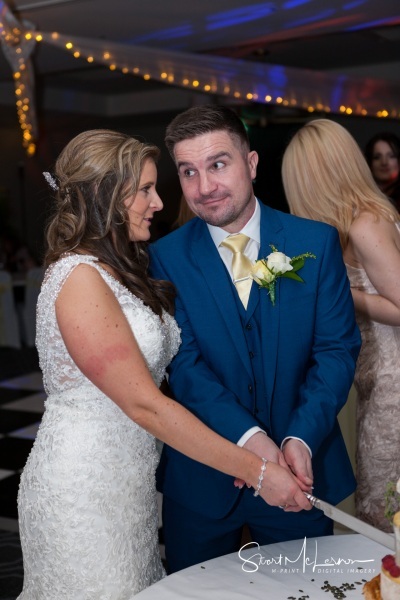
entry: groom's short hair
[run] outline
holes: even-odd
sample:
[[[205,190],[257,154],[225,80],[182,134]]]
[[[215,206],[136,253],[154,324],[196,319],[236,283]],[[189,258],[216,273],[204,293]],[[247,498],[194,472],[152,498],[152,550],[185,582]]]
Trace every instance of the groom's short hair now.
[[[196,137],[200,135],[216,131],[226,131],[234,141],[239,144],[241,149],[246,153],[250,151],[250,144],[248,135],[245,127],[243,123],[236,113],[230,108],[224,106],[207,104],[193,107],[176,116],[167,127],[166,132],[165,143],[170,154],[174,159],[174,147],[179,142]]]

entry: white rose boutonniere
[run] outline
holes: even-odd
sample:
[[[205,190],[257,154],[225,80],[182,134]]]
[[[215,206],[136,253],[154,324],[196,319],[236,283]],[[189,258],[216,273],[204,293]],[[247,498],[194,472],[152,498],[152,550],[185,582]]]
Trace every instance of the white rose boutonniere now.
[[[292,279],[299,282],[304,283],[304,281],[297,273],[304,265],[306,258],[317,258],[314,254],[308,252],[291,258],[280,252],[271,244],[272,253],[265,258],[255,262],[250,273],[251,277],[257,282],[260,287],[267,288],[273,305],[275,305],[276,295],[276,281],[278,277],[284,277]]]

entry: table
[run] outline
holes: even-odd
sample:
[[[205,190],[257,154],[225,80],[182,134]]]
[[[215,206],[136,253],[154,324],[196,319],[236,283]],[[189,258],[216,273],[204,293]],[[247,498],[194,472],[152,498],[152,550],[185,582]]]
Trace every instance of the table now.
[[[365,581],[371,579],[380,572],[381,560],[390,550],[358,534],[326,536],[273,544],[259,548],[253,543],[241,552],[228,555],[199,564],[169,576],[138,594],[134,599],[143,600],[245,600],[249,599],[262,600],[315,600],[335,598],[333,590],[327,586],[340,586],[344,584],[354,584],[355,588],[344,592],[346,600],[363,600],[362,587]]]

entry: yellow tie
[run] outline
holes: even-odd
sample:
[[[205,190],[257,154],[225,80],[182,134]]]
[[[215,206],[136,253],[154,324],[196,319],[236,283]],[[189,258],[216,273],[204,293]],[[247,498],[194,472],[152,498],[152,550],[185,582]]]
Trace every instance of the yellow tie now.
[[[251,261],[243,254],[243,252],[250,238],[242,233],[226,237],[220,245],[228,248],[233,253],[232,262],[233,283],[235,284],[239,296],[245,308],[247,308],[252,282],[250,272],[252,265]]]

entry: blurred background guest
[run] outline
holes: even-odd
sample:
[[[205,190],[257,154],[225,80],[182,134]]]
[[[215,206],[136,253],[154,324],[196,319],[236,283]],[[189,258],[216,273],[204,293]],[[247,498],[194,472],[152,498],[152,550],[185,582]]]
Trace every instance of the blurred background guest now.
[[[0,268],[1,268],[13,274],[21,274],[25,275],[30,269],[38,265],[37,261],[32,255],[27,246],[21,242],[16,234],[9,232],[0,233]]]
[[[373,136],[368,142],[365,148],[365,154],[367,161],[377,185],[396,207],[399,212],[400,208],[400,138],[391,132],[381,132]]]
[[[400,236],[397,223],[398,213],[376,184],[357,143],[344,127],[328,119],[319,119],[307,123],[295,134],[284,153],[282,169],[283,184],[290,209],[293,214],[333,225],[338,229],[355,305],[357,320],[362,334],[362,346],[357,365],[354,383],[357,391],[356,513],[358,517],[381,529],[391,531],[391,525],[384,516],[384,495],[388,481],[397,481],[400,474],[400,438],[398,424],[400,377]]]
[[[179,205],[179,210],[177,218],[173,224],[172,229],[176,229],[183,225],[190,220],[196,216],[190,208],[183,194],[182,194],[180,198]]]

